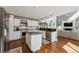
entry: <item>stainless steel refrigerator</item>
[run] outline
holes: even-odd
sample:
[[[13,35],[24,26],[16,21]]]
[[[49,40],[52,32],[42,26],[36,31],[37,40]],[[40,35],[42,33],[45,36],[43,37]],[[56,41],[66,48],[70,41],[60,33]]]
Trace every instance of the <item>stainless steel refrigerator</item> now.
[[[8,18],[7,19],[7,14],[4,8],[0,7],[0,53],[4,53],[5,52],[4,48],[5,50],[6,46],[5,47],[6,43],[5,42],[7,41],[6,36],[8,34],[5,35],[5,31],[6,29],[6,33],[7,33],[7,29],[6,24],[7,26],[6,22]]]

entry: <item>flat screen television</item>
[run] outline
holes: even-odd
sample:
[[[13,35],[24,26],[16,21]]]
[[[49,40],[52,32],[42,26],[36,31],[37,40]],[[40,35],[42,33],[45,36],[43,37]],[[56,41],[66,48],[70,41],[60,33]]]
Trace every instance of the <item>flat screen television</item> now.
[[[70,23],[66,22],[65,24],[64,22],[64,27],[72,27],[73,25],[73,23],[71,21]]]

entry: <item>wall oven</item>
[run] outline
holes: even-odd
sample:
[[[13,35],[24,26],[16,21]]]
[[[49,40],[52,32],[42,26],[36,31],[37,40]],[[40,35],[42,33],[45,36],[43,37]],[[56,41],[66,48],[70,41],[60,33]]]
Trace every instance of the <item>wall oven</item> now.
[[[73,23],[71,22],[65,22],[64,25],[64,27],[73,27]]]
[[[75,29],[74,28],[73,26],[74,26],[73,22],[64,21],[63,20],[62,25],[63,30],[67,31],[71,31]]]

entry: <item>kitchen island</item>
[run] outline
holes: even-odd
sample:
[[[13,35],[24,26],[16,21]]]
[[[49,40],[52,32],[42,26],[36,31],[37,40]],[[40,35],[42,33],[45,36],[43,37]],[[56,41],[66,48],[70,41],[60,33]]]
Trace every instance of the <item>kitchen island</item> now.
[[[50,41],[51,43],[57,41],[58,41],[57,36],[57,32],[55,27],[54,29],[48,28],[41,28],[39,29],[46,32],[46,40]]]
[[[42,34],[37,32],[26,32],[26,43],[32,52],[36,52],[37,51],[41,48],[42,44]]]

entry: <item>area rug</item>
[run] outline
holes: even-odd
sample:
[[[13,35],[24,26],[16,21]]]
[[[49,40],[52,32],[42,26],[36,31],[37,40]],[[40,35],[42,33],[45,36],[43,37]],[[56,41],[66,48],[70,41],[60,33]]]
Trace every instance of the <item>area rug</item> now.
[[[15,48],[8,51],[8,53],[22,53],[22,48],[20,47],[16,48]]]
[[[67,52],[72,53],[79,53],[79,46],[77,46],[69,42],[68,43],[63,46],[63,47]]]

